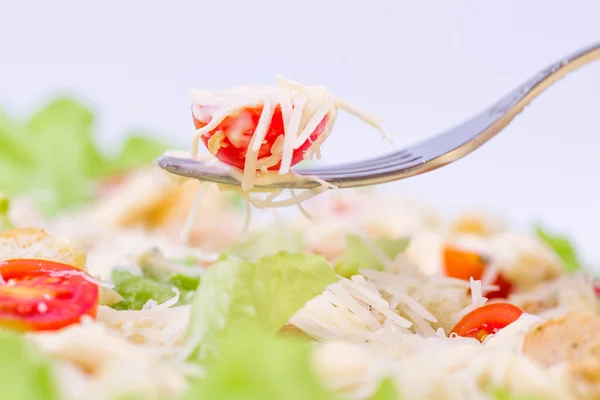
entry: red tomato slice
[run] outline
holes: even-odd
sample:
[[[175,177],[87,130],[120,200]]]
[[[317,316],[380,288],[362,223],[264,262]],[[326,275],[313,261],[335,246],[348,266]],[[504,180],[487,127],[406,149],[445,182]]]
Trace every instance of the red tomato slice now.
[[[522,315],[523,311],[518,307],[509,303],[491,303],[476,309],[465,316],[458,322],[451,332],[463,337],[468,337],[475,338],[481,342],[489,335],[497,333],[500,330],[518,319]]]
[[[56,330],[80,321],[81,317],[85,315],[95,318],[99,294],[98,286],[84,278],[86,273],[73,266],[45,260],[27,259],[15,259],[7,261],[0,262],[0,274],[6,283],[0,284],[0,325],[24,331],[29,330],[39,331],[50,330]]]
[[[217,127],[201,137],[204,144],[220,161],[240,169],[244,169],[246,154],[250,141],[258,123],[263,107],[257,106],[242,109],[224,119]],[[258,160],[271,156],[271,148],[278,137],[284,134],[284,128],[281,108],[276,106],[268,131],[258,154]],[[324,132],[329,116],[325,116],[307,140],[293,152],[291,165],[293,166],[303,160],[305,153],[314,141]],[[194,115],[194,122],[196,129],[200,129],[210,122],[210,118],[204,121],[198,120]],[[218,140],[218,149],[215,153],[208,141],[216,135],[214,140]],[[269,168],[277,171],[280,167],[280,163]]]
[[[471,277],[476,280],[480,280],[484,272],[486,265],[486,261],[482,256],[477,253],[459,250],[450,246],[446,246],[443,251],[444,268],[447,276],[469,281]],[[500,288],[495,291],[487,293],[485,296],[488,298],[506,298],[512,289],[512,284],[505,279],[500,273],[493,284]]]

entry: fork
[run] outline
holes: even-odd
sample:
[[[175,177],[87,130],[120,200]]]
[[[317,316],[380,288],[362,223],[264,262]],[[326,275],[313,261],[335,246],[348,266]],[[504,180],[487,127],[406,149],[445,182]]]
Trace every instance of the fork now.
[[[440,168],[461,158],[480,147],[504,128],[536,97],[555,82],[570,72],[600,58],[600,42],[599,42],[564,57],[541,71],[482,112],[463,123],[447,131],[421,142],[390,154],[357,162],[317,168],[294,168],[295,179],[290,179],[283,175],[275,182],[265,185],[256,184],[255,188],[267,188],[311,189],[323,185],[310,177],[316,177],[337,188],[347,188],[379,184],[407,178]],[[156,160],[157,164],[166,171],[180,176],[229,185],[241,185],[230,173],[230,167],[192,159],[164,154]]]

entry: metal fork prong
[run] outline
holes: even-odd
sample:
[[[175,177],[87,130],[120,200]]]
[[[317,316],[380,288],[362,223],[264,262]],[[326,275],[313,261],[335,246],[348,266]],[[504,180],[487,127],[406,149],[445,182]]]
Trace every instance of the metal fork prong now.
[[[402,151],[395,152],[378,157],[349,163],[339,164],[334,165],[336,166],[312,167],[309,166],[305,167],[300,167],[296,168],[297,172],[308,170],[312,171],[314,170],[331,169],[331,168],[348,170],[353,169],[359,169],[376,165],[383,165],[387,163],[391,160],[397,160],[399,161],[412,156],[408,150],[400,150]]]
[[[408,154],[397,159],[389,159],[384,162],[378,159],[374,159],[371,161],[366,161],[358,165],[337,165],[329,168],[299,169],[294,172],[303,175],[312,175],[324,178],[330,175],[347,175],[358,174],[363,175],[366,173],[381,171],[389,171],[405,165],[422,158],[421,156],[416,156]]]

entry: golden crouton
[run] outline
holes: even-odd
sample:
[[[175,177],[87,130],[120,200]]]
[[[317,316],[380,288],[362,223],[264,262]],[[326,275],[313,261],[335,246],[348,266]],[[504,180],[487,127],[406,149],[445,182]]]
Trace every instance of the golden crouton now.
[[[506,228],[503,221],[499,219],[479,213],[471,212],[462,215],[451,224],[450,231],[451,233],[460,234],[465,234],[481,236],[490,236],[500,232]]]
[[[86,259],[86,253],[84,249],[78,242],[71,240],[55,238],[44,231],[36,228],[22,228],[6,231],[0,234],[0,261],[21,258],[28,258],[43,259],[72,265],[84,270]]]
[[[125,181],[112,190],[98,201],[94,208],[91,218],[91,223],[110,228],[121,228],[131,226],[153,227],[161,223],[165,215],[169,213],[173,205],[177,203],[182,191],[181,183],[172,179],[161,169],[154,167],[134,171]]]

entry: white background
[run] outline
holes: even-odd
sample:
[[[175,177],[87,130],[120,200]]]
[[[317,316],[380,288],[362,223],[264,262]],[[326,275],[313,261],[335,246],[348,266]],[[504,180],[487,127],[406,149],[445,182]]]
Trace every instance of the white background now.
[[[75,93],[89,100],[99,113],[98,131],[104,144],[114,143],[128,128],[147,128],[185,147],[193,134],[187,94],[191,87],[214,89],[239,84],[272,82],[276,72],[307,84],[324,84],[335,93],[382,115],[398,147],[431,136],[471,116],[550,63],[579,48],[600,40],[600,1],[431,1],[369,0],[137,1],[0,1],[0,104],[19,115],[31,111],[42,99],[59,92]],[[438,171],[390,185],[392,189],[420,196],[450,212],[475,207],[500,212],[524,228],[534,220],[573,234],[586,258],[600,264],[600,157],[600,62],[580,70],[554,86],[535,102],[498,137],[467,158]],[[349,118],[341,118],[324,152],[328,162],[357,159],[390,151],[374,131]]]

